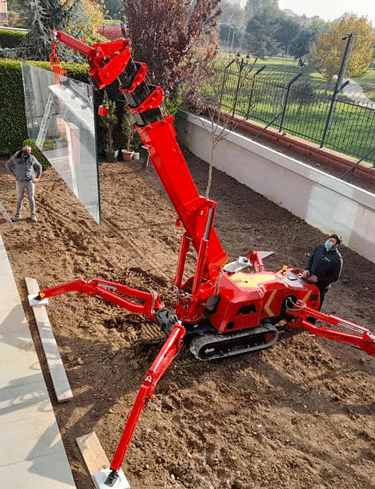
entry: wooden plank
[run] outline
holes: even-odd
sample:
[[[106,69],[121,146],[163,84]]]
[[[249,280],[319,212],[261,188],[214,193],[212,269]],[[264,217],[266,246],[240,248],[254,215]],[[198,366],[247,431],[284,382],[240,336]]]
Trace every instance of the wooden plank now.
[[[76,439],[79,448],[88,470],[97,489],[106,489],[109,487],[105,483],[106,480],[111,471],[109,461],[94,431],[93,432]],[[117,489],[131,489],[125,475],[121,468],[118,472],[119,477],[114,486]]]
[[[50,323],[45,306],[37,306],[32,308],[37,325],[40,337],[50,372],[55,392],[58,402],[65,402],[73,398],[73,395],[58,348]],[[36,280],[32,278],[25,278],[27,288],[30,295],[36,295],[40,289]]]
[[[86,465],[91,476],[92,476],[97,472],[109,468],[110,464],[108,459],[94,431],[93,432],[76,439],[79,448]]]

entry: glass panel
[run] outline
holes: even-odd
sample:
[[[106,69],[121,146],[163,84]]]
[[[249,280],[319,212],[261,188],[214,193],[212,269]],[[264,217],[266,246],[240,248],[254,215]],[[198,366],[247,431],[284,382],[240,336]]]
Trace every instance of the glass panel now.
[[[64,76],[60,76],[48,71],[22,62],[22,73],[24,86],[26,118],[29,137],[34,140],[36,144],[59,174],[97,222],[101,223],[99,176],[96,152],[93,89],[91,85],[76,81]]]

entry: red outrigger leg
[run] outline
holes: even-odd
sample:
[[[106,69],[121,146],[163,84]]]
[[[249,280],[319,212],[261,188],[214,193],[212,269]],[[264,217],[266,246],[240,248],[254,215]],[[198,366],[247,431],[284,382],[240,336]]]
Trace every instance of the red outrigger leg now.
[[[326,314],[310,308],[306,306],[300,308],[297,304],[294,308],[288,309],[288,314],[292,315],[296,317],[296,321],[287,321],[288,326],[295,328],[303,328],[313,335],[323,337],[357,346],[369,355],[375,356],[375,336],[369,330],[350,322],[334,316]],[[308,318],[315,318],[332,326],[345,328],[355,333],[349,333],[330,328],[318,326],[311,322]]]
[[[158,383],[169,367],[182,346],[183,339],[185,332],[185,328],[179,323],[175,323],[169,336],[153,363],[146,374],[132,409],[129,415],[121,438],[110,467],[111,471],[105,483],[112,487],[118,477],[118,473],[125,456],[130,442],[143,409],[151,399]]]
[[[155,312],[165,307],[157,293],[143,291],[131,288],[126,285],[100,279],[88,280],[83,278],[71,282],[65,283],[46,289],[42,289],[35,298],[36,301],[74,291],[80,293],[84,293],[92,297],[98,297],[123,308],[133,313],[144,314],[151,319],[155,319]]]

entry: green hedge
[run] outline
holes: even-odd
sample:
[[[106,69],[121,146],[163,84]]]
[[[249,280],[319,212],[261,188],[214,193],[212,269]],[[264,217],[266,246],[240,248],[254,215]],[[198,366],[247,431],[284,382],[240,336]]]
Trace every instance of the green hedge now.
[[[26,120],[24,104],[24,98],[21,68],[20,62],[16,60],[4,59],[0,59],[0,91],[1,95],[0,102],[0,153],[5,154],[12,154],[22,146],[22,142],[28,137],[26,125]]]
[[[21,64],[22,60],[17,60],[0,58],[0,154],[6,155],[10,155],[21,148],[24,142],[28,137],[25,110],[25,103],[23,87]],[[103,93],[96,90],[94,92],[94,104],[95,122],[97,130],[97,152],[99,156],[104,156],[107,139],[105,126],[97,115],[97,109],[103,98]],[[121,149],[126,148],[126,138],[122,129],[121,121],[123,120],[124,102],[116,100],[116,110],[119,122],[114,129],[115,149]],[[67,76],[81,82],[88,82],[88,64],[61,63],[62,67],[67,70]],[[50,62],[33,61],[25,60],[24,62],[29,63],[40,68],[51,70]]]
[[[27,32],[18,31],[1,29],[0,27],[0,48],[14,48],[18,46],[21,42],[23,38],[27,33]]]
[[[17,60],[0,58],[0,154],[9,155],[20,149],[28,137],[27,130],[21,64],[22,60]],[[127,132],[124,128],[124,112],[125,102],[117,99],[117,91],[111,87],[109,91],[116,103],[116,113],[118,122],[114,129],[114,137],[115,149],[123,149],[127,147]],[[97,154],[102,158],[105,154],[105,149],[107,145],[107,131],[101,117],[97,116],[97,110],[103,99],[103,92],[94,89],[94,109],[97,140]],[[88,64],[67,63],[63,62],[61,66],[67,70],[67,76],[81,82],[88,83]],[[51,70],[50,62],[23,60],[25,62],[44,69]],[[133,141],[133,149],[138,149],[140,143],[136,137]]]

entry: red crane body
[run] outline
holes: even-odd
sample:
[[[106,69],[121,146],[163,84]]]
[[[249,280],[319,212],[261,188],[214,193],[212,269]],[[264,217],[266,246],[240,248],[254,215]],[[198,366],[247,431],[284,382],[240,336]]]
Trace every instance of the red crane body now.
[[[157,294],[132,289],[125,285],[98,279],[90,281],[82,279],[40,291],[30,302],[34,302],[63,293],[75,291],[102,298],[114,304],[156,320],[168,337],[166,342],[145,377],[111,465],[111,471],[104,485],[111,487],[115,485],[121,465],[142,409],[151,398],[158,382],[184,343],[199,360],[212,360],[267,348],[276,342],[278,335],[276,326],[282,319],[291,327],[304,329],[315,335],[356,345],[370,355],[375,355],[375,337],[370,331],[347,321],[319,312],[320,299],[318,287],[302,280],[298,270],[286,268],[276,273],[265,271],[261,254],[255,250],[233,263],[227,265],[227,256],[213,227],[216,203],[210,199],[200,196],[177,141],[172,117],[164,116],[159,108],[163,98],[162,88],[146,84],[147,65],[132,61],[129,40],[121,39],[111,42],[89,46],[60,31],[53,31],[54,38],[88,56],[90,78],[99,90],[118,82],[118,92],[123,95],[135,120],[135,125],[149,153],[151,161],[185,229],[181,242],[180,253],[174,283],[178,291],[178,299],[174,312],[167,311]],[[183,282],[185,262],[191,243],[197,254],[195,274]],[[312,317],[332,326],[350,329],[350,334],[328,327],[316,326]]]

